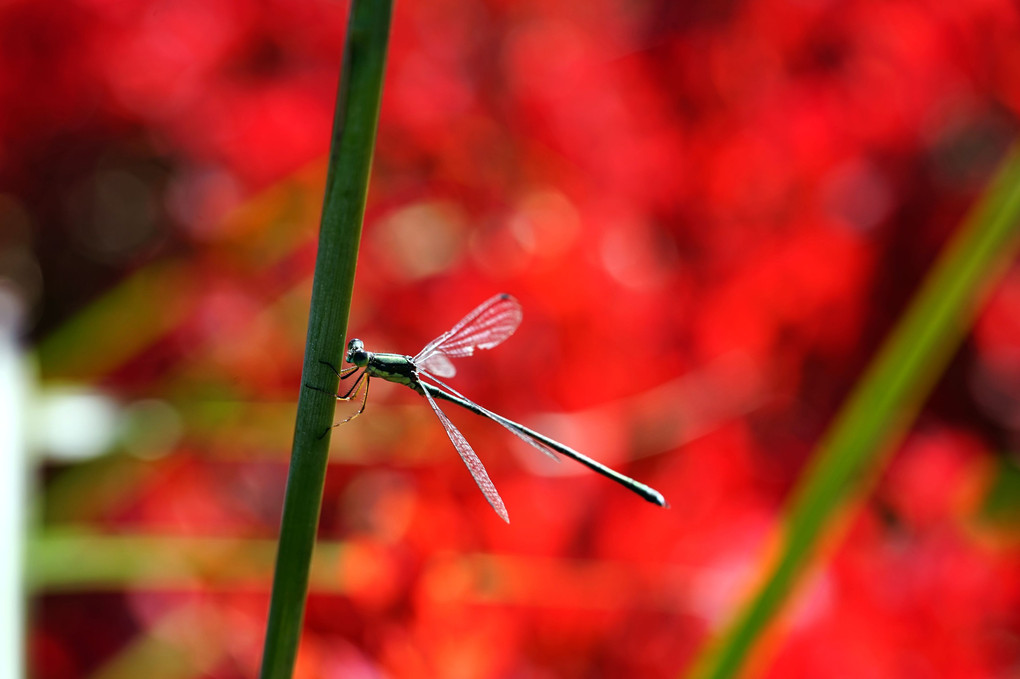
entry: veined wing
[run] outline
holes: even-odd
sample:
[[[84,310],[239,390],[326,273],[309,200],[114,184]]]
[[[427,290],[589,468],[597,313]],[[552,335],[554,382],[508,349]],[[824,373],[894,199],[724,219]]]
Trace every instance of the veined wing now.
[[[450,401],[470,411],[494,420],[531,445],[545,452],[553,452],[569,457],[596,472],[620,484],[653,504],[664,507],[670,506],[662,494],[650,487],[618,472],[564,445],[526,427],[489,411],[466,398],[434,377],[427,376],[433,381],[447,388],[450,392],[419,380],[418,385],[427,393]]]
[[[435,351],[420,361],[415,361],[420,369],[442,377],[453,377],[456,373],[456,369],[452,362],[441,352]]]
[[[415,364],[443,377],[452,377],[456,372],[451,362],[433,358],[441,353],[444,358],[455,358],[469,356],[479,349],[489,349],[501,343],[515,331],[522,319],[522,310],[517,300],[508,294],[502,293],[491,298],[472,311],[452,328],[429,343],[412,359]]]
[[[491,481],[484,466],[460,431],[454,426],[438,406],[428,390],[423,388],[422,391],[442,424],[446,432],[461,458],[469,470],[476,483],[489,503],[496,512],[505,522],[509,523],[508,513],[494,485]]]
[[[453,394],[474,406],[482,414],[505,428],[520,439],[537,449],[558,463],[562,461],[556,451],[517,428],[516,423],[489,410],[472,401],[455,389],[426,371],[420,371],[420,374],[444,388]]]

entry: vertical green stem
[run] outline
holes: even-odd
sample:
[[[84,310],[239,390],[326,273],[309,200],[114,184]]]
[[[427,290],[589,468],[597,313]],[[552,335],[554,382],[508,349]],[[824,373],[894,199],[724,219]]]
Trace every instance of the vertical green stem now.
[[[342,357],[379,113],[393,0],[354,0],[351,7],[335,114],[312,295],[302,382],[336,391],[337,377],[321,360],[338,366]],[[332,426],[335,401],[329,394],[301,387],[290,468],[287,483],[261,672],[261,679],[283,679],[292,675],[302,626],[310,567],[320,511],[330,436],[322,434]]]
[[[823,439],[788,508],[779,553],[761,587],[711,649],[699,656],[690,676],[702,679],[736,676],[779,612],[837,522],[839,511],[881,471],[887,451],[897,444],[971,325],[983,294],[1017,252],[1020,217],[1020,150],[1014,149],[983,199],[970,213],[966,222],[945,249],[910,306],[869,367]]]

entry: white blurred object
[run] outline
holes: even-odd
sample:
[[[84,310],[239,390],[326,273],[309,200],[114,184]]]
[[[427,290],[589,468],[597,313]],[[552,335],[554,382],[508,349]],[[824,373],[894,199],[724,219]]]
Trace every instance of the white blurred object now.
[[[75,462],[104,455],[119,447],[129,454],[148,459],[166,454],[178,440],[182,429],[179,415],[173,407],[161,400],[147,399],[124,406],[110,395],[90,387],[62,386],[36,390],[37,375],[20,342],[26,308],[17,290],[0,279],[0,543],[6,547],[0,558],[0,677],[26,677],[25,641],[26,606],[25,549],[28,537],[30,496],[35,472],[34,466],[42,458],[64,462]]]
[[[75,461],[96,457],[107,451],[113,443],[117,433],[119,416],[118,407],[112,399],[91,389],[74,387],[54,387],[37,396],[32,412],[31,444],[33,449],[44,451],[48,458],[65,461]]]
[[[18,339],[25,311],[19,297],[0,280],[0,504],[0,544],[5,545],[4,556],[0,558],[0,677],[25,677],[24,636],[25,605],[23,586],[23,573],[27,492],[28,474],[24,424],[28,381]]]
[[[35,396],[31,405],[28,447],[35,455],[59,462],[77,462],[99,457],[117,449],[143,459],[155,459],[163,456],[177,444],[182,430],[181,418],[176,409],[164,401],[156,399],[145,399],[125,404],[108,394],[94,388],[70,385],[49,387]]]

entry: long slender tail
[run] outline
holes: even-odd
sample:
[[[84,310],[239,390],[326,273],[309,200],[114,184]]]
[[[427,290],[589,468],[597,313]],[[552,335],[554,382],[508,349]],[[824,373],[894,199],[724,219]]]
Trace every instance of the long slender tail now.
[[[523,437],[530,438],[556,453],[562,454],[588,467],[594,471],[620,484],[653,504],[664,507],[670,507],[668,503],[660,492],[644,484],[618,472],[592,459],[561,443],[547,437],[531,429],[497,414],[459,395],[453,394],[431,384],[419,382],[434,398],[443,399],[481,416],[491,419]]]

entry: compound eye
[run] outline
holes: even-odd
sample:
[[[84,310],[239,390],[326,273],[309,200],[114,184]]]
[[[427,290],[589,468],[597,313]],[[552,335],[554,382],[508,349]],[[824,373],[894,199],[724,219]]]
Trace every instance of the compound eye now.
[[[359,339],[352,339],[348,344],[345,358],[347,362],[354,365],[363,366],[368,362],[368,352],[365,352],[363,342]]]

